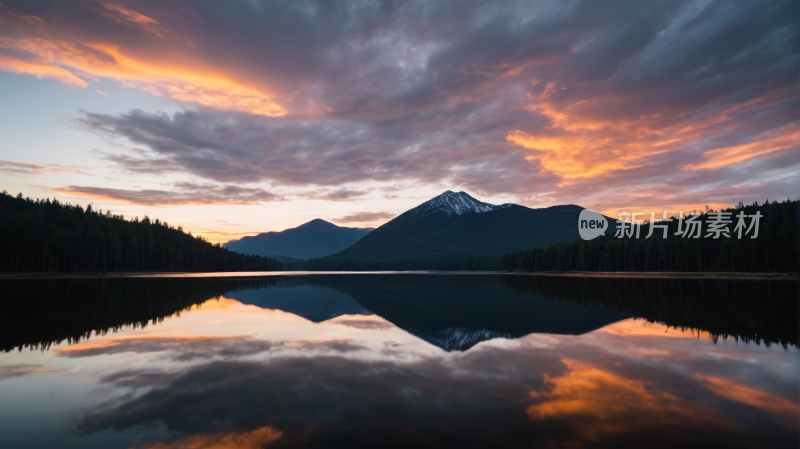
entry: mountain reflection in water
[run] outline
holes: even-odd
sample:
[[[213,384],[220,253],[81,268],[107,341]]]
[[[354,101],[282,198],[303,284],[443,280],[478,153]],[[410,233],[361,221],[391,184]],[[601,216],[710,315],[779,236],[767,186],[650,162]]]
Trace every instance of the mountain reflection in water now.
[[[574,279],[515,276],[357,275],[353,274],[231,279],[142,279],[1,281],[0,355],[0,447],[142,447],[158,448],[372,446],[628,446],[726,445],[789,446],[798,442],[797,335],[797,284],[788,282],[609,279]]]

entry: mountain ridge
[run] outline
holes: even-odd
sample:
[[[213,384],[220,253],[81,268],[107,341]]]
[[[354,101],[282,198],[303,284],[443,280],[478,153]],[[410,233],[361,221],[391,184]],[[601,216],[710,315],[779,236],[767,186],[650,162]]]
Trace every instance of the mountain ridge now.
[[[370,262],[382,262],[402,260],[440,259],[462,254],[469,254],[493,257],[517,251],[579,238],[578,227],[578,216],[584,208],[576,205],[559,205],[546,208],[534,209],[514,204],[495,205],[479,201],[464,192],[447,191],[407,211],[376,229],[351,246],[331,256],[331,259]],[[606,216],[609,231],[613,228],[614,220]]]
[[[317,218],[293,228],[286,229],[282,231],[271,231],[252,236],[247,236],[237,240],[232,240],[222,245],[230,249],[245,254],[252,254],[272,257],[281,256],[294,259],[306,260],[310,258],[323,257],[340,251],[350,246],[371,232],[375,228],[360,228],[342,227],[321,219]]]

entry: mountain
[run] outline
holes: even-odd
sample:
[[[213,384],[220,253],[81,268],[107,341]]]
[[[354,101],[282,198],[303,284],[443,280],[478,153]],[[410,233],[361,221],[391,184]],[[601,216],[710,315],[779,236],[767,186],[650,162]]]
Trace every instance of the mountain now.
[[[240,281],[231,281],[229,285],[237,285],[241,288],[226,289],[225,296],[258,307],[286,311],[315,322],[321,322],[344,315],[378,315],[407,332],[447,351],[466,351],[478,343],[496,338],[515,339],[533,333],[576,335],[591,332],[632,315],[598,305],[584,305],[510,288],[506,284],[514,285],[514,276],[502,275],[469,276],[416,274],[370,275],[330,275],[282,276],[269,279],[268,284],[244,286]],[[556,279],[556,285],[576,285],[565,279]],[[549,288],[548,293],[564,294],[563,289]]]
[[[578,239],[578,217],[583,208],[575,205],[554,206],[540,209],[533,209],[513,204],[493,205],[479,201],[464,192],[448,191],[404,213],[373,231],[350,247],[333,256],[334,259],[370,262],[385,262],[397,260],[444,258],[459,254],[472,254],[486,256],[496,256],[558,242]],[[615,220],[607,218],[609,232],[613,229]]]
[[[496,338],[515,339],[534,333],[566,335],[581,335],[630,317],[632,315],[598,305],[580,305],[503,288],[501,281],[510,276],[474,276],[409,274],[405,275],[337,276],[327,276],[323,283],[349,295],[366,309],[392,323],[407,332],[447,351],[466,351],[478,343]]]
[[[601,305],[582,305],[529,292],[538,290],[524,282],[519,286],[515,276],[503,275],[469,276],[416,274],[374,275],[323,275],[276,277],[266,285],[226,290],[225,296],[258,307],[288,312],[317,323],[345,315],[377,315],[409,333],[447,351],[466,351],[481,342],[498,338],[515,339],[534,333],[569,335],[580,335],[633,316]],[[558,279],[553,281],[563,289],[551,288],[549,292],[564,295],[563,286],[571,281]]]
[[[278,255],[298,259],[304,259],[321,257],[338,252],[352,245],[371,232],[374,228],[357,228],[341,227],[320,219],[315,219],[297,227],[278,232],[269,232],[230,241],[224,245],[230,250],[245,254],[251,254],[274,257]]]

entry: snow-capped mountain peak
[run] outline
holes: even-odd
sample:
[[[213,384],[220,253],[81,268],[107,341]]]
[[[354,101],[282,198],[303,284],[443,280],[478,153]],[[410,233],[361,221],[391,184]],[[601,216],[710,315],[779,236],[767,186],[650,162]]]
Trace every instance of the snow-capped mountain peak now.
[[[449,190],[442,194],[422,204],[414,209],[415,215],[423,217],[436,213],[443,213],[449,216],[455,216],[470,213],[479,213],[486,212],[510,206],[510,204],[498,205],[494,205],[482,202],[475,199],[465,192],[453,192]]]

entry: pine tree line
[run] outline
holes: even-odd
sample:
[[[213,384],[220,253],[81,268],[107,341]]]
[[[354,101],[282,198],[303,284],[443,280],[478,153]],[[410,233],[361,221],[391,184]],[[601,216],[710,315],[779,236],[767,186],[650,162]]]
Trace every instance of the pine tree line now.
[[[208,271],[280,271],[283,264],[271,258],[254,255],[244,255],[229,250],[218,244],[213,245],[200,236],[195,237],[183,231],[182,226],[174,227],[158,219],[152,220],[148,217],[126,220],[124,216],[93,209],[90,204],[85,208],[56,200],[24,198],[21,193],[14,197],[4,191],[0,195],[0,233],[8,239],[0,252],[0,272],[61,272]]]
[[[781,345],[786,349],[788,345],[797,346],[798,334],[798,320],[797,281],[755,280],[666,279],[595,277],[569,278],[550,276],[505,276],[493,278],[501,287],[527,294],[594,307],[606,307],[685,331],[707,331],[714,344],[720,339],[732,338],[739,341]]]
[[[645,238],[649,233],[650,223],[641,226],[639,239],[634,236],[619,238],[609,235],[586,241],[580,239],[507,254],[497,259],[497,268],[507,271],[620,271],[699,272],[797,272],[795,239],[796,227],[794,213],[796,201],[787,200],[783,202],[767,201],[762,205],[755,203],[746,206],[741,203],[735,208],[726,209],[722,212],[731,212],[734,221],[728,227],[728,236],[721,235],[716,239],[708,236],[709,224],[713,216],[713,209],[701,214],[699,220],[703,222],[700,238],[690,238],[676,235],[679,223],[675,217],[668,224],[667,238],[663,238],[663,230],[656,228],[650,238]],[[737,222],[735,218],[741,210],[747,215],[761,214],[758,237],[751,238],[753,231],[740,239],[734,229]]]

